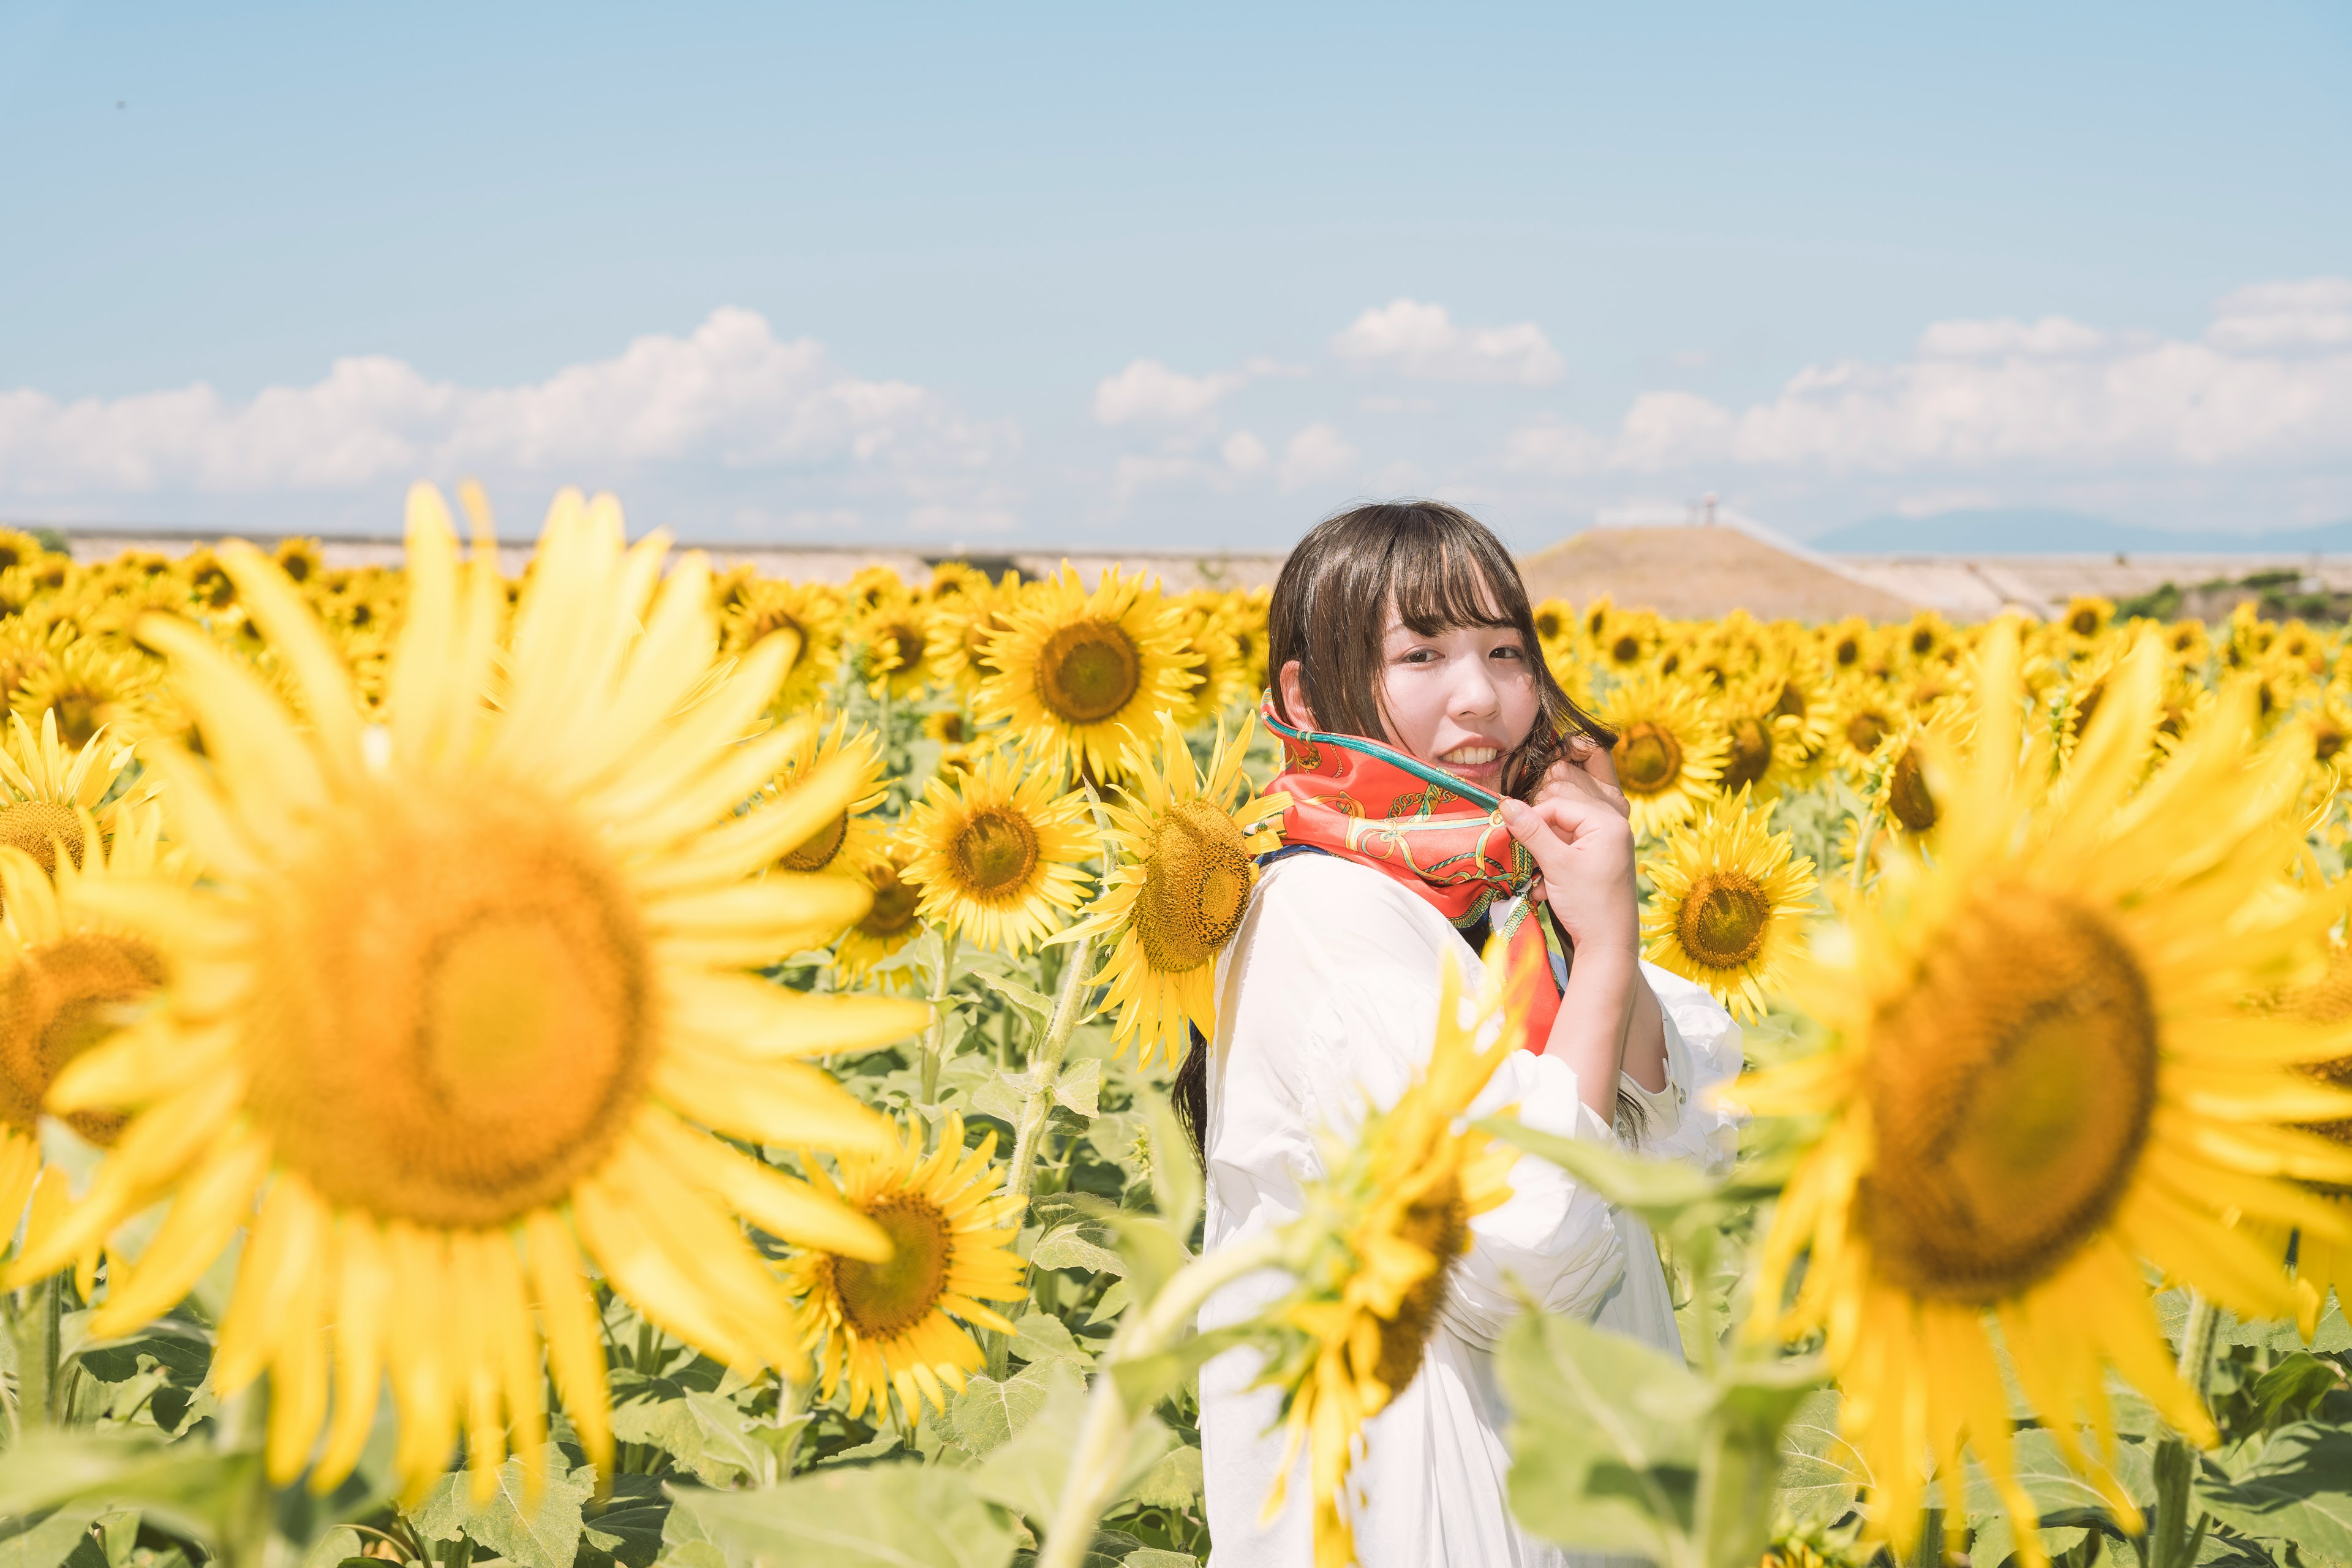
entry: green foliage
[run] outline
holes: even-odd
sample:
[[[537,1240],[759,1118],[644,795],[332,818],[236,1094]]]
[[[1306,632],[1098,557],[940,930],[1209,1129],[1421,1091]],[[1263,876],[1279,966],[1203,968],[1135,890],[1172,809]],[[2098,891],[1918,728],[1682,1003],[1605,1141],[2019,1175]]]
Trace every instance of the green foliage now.
[[[753,1493],[679,1490],[675,1505],[724,1551],[728,1564],[789,1563],[799,1568],[1001,1568],[1012,1559],[1015,1533],[1005,1518],[981,1500],[964,1472],[942,1467],[902,1463],[858,1468],[830,1468]]]

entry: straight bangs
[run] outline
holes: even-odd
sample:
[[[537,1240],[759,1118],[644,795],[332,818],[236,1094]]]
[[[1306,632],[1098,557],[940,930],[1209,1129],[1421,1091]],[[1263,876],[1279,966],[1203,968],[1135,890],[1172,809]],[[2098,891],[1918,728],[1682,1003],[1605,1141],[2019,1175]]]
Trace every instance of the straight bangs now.
[[[1418,636],[1430,637],[1455,628],[1532,626],[1525,590],[1515,565],[1492,534],[1481,527],[1475,533],[1456,529],[1443,530],[1433,538],[1401,538],[1394,542],[1388,572],[1389,599],[1402,622]]]

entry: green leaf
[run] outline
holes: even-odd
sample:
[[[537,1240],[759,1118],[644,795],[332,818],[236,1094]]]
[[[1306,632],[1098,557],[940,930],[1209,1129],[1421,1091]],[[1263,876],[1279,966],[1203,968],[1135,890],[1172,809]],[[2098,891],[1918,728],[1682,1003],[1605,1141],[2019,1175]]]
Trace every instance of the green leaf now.
[[[250,1450],[218,1451],[194,1445],[163,1445],[131,1433],[51,1429],[21,1443],[0,1457],[0,1518],[41,1513],[50,1509],[88,1500],[144,1510],[161,1528],[205,1542],[217,1538],[224,1514],[257,1485],[261,1456]]]
[[[1134,1302],[1134,1290],[1130,1281],[1122,1278],[1107,1289],[1086,1320],[1087,1326],[1113,1321]]]
[[[1830,1524],[1853,1510],[1861,1489],[1870,1484],[1869,1471],[1861,1455],[1843,1439],[1838,1428],[1839,1395],[1833,1389],[1816,1390],[1801,1402],[1783,1428],[1780,1445],[1781,1463],[1775,1507],[1797,1523]]]
[[[1129,1356],[1112,1363],[1109,1372],[1118,1381],[1123,1401],[1131,1408],[1148,1408],[1172,1395],[1194,1375],[1205,1361],[1249,1337],[1250,1325],[1239,1324],[1192,1336],[1169,1350],[1144,1356]]]
[[[2311,1418],[2324,1395],[2344,1383],[2341,1372],[2333,1364],[2297,1349],[2255,1381],[2249,1394],[2265,1429]]]
[[[673,1488],[674,1516],[689,1515],[709,1539],[725,1548],[730,1561],[810,1568],[1004,1568],[1015,1544],[1011,1526],[982,1502],[967,1479],[973,1472],[911,1463],[825,1469],[757,1492],[721,1492]]]
[[[987,972],[974,970],[973,976],[1015,1008],[1030,1016],[1042,1030],[1054,1007],[1052,999],[1021,984]]]
[[[2111,1520],[2107,1510],[2094,1487],[2068,1466],[2049,1431],[2037,1428],[2018,1432],[2011,1446],[2011,1458],[2017,1480],[2039,1510],[2045,1546],[2063,1551],[2080,1538],[2064,1532]],[[1984,1568],[1998,1568],[2002,1558],[2014,1552],[2014,1527],[1981,1464],[1971,1458],[1961,1508],[1969,1524],[1979,1532],[1979,1545],[1971,1550],[1972,1560],[1982,1552]],[[2125,1441],[2118,1444],[2115,1476],[2126,1493],[2144,1507],[2153,1503],[2155,1489],[2148,1449],[2145,1444]]]
[[[773,1470],[773,1452],[752,1434],[759,1423],[729,1399],[696,1390],[679,1390],[673,1396],[636,1399],[616,1405],[613,1414],[613,1434],[622,1441],[650,1444],[672,1455],[707,1486],[728,1486],[740,1479],[765,1479]],[[646,1386],[666,1390],[677,1387],[663,1379]]]
[[[1078,1380],[1067,1362],[1056,1359],[1026,1368],[1019,1375],[1002,1381],[973,1375],[950,1409],[950,1425],[960,1445],[976,1456],[988,1453],[1013,1436],[1043,1408],[1055,1382]]]
[[[579,1568],[650,1568],[661,1552],[671,1500],[658,1478],[632,1474],[613,1476],[610,1494],[600,1502],[593,1500],[584,1507]]]
[[[1016,1435],[967,1472],[976,1494],[1026,1515],[1040,1530],[1051,1520],[1078,1446],[1089,1396],[1087,1387],[1074,1375],[1056,1377],[1045,1405]],[[1156,1417],[1147,1415],[1132,1427],[1114,1498],[1141,1479],[1173,1445],[1173,1437]]]
[[[1179,1510],[1192,1509],[1202,1500],[1204,1483],[1202,1452],[1198,1447],[1188,1445],[1175,1448],[1161,1458],[1135,1487],[1129,1499],[1143,1507]]]
[[[108,1508],[104,1503],[83,1501],[47,1510],[13,1514],[0,1521],[0,1568],[56,1568],[89,1534],[92,1521]]]
[[[1124,1560],[1125,1568],[1200,1568],[1200,1560],[1188,1553],[1146,1547],[1129,1554]]]
[[[1479,1122],[1479,1130],[1513,1143],[1556,1164],[1612,1204],[1639,1215],[1654,1229],[1666,1232],[1689,1210],[1717,1201],[1724,1184],[1680,1161],[1642,1159],[1595,1141],[1559,1136],[1528,1128],[1513,1116],[1496,1116]]]
[[[190,1387],[201,1382],[209,1369],[213,1352],[209,1338],[196,1325],[168,1318],[152,1324],[138,1337],[86,1347],[79,1352],[79,1364],[88,1374],[102,1383],[123,1383],[150,1366],[160,1368],[173,1382]]]
[[[491,1497],[478,1506],[472,1501],[470,1475],[455,1471],[437,1481],[414,1517],[419,1531],[436,1540],[449,1539],[459,1532],[520,1568],[572,1568],[583,1533],[583,1506],[594,1491],[594,1470],[586,1465],[569,1471],[562,1449],[551,1442],[541,1451],[544,1478],[535,1505],[527,1502],[523,1462],[511,1457],[499,1467]]]
[[[1102,1065],[1099,1060],[1089,1059],[1076,1064],[1056,1077],[1053,1090],[1055,1101],[1076,1114],[1090,1119],[1097,1114]]]
[[[2293,1542],[2304,1562],[2352,1563],[2352,1429],[2307,1424],[2284,1427],[2272,1436],[2256,1463],[2231,1481],[2207,1472],[2199,1479],[2199,1500],[2218,1520],[2247,1536]]]
[[[1121,1276],[1128,1272],[1128,1266],[1118,1254],[1086,1237],[1082,1222],[1069,1222],[1055,1227],[1039,1240],[1029,1259],[1034,1269],[1075,1269]]]
[[[1687,1559],[1686,1543],[1694,1526],[1703,1419],[1714,1398],[1709,1387],[1677,1361],[1637,1342],[1564,1318],[1530,1310],[1506,1331],[1495,1367],[1513,1418],[1506,1436],[1513,1458],[1507,1489],[1513,1512],[1529,1531],[1565,1546],[1590,1551],[1636,1552],[1660,1562]]]
[[[1031,1363],[1058,1358],[1067,1359],[1082,1368],[1091,1364],[1095,1352],[1080,1342],[1059,1317],[1031,1310],[1014,1321],[1016,1335],[1010,1342],[1011,1350]]]
[[[1790,1415],[1816,1391],[1822,1373],[1816,1363],[1773,1359],[1737,1364],[1727,1369],[1707,1423],[1701,1460],[1696,1532],[1702,1561],[1717,1565],[1756,1563],[1769,1544],[1782,1431]]]
[[[971,1091],[971,1106],[975,1110],[1017,1125],[1029,1088],[1028,1073],[1010,1074],[992,1065]]]

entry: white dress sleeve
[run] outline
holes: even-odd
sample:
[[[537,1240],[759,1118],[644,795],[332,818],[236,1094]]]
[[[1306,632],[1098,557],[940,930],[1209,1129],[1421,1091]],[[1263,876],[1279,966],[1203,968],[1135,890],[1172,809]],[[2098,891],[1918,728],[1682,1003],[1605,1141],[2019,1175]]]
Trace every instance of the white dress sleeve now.
[[[1743,1069],[1742,1039],[1738,1025],[1711,994],[1689,980],[1645,961],[1640,968],[1662,1010],[1667,1060],[1666,1082],[1661,1091],[1647,1090],[1628,1074],[1621,1076],[1620,1086],[1643,1109],[1643,1121],[1633,1141],[1638,1152],[1649,1157],[1686,1161],[1712,1176],[1727,1171],[1736,1156],[1740,1114],[1719,1101],[1721,1092]]]

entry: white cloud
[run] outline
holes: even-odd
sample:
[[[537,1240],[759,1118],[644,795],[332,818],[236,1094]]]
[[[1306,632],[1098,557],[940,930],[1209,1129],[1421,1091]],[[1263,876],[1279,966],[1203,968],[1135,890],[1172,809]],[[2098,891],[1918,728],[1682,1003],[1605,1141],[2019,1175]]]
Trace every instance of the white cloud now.
[[[1446,307],[1402,298],[1384,307],[1367,310],[1332,341],[1332,353],[1359,368],[1386,370],[1412,377],[1470,383],[1535,385],[1558,380],[1564,362],[1533,321],[1493,328],[1465,328],[1453,323]]]
[[[1339,479],[1351,471],[1360,454],[1331,426],[1318,421],[1301,429],[1286,442],[1278,477],[1282,489],[1288,491]]]
[[[2018,467],[2084,474],[2340,464],[2352,449],[2352,279],[2247,288],[2220,301],[2209,331],[2192,342],[2099,331],[2072,321],[1953,321],[1929,326],[1914,358],[1890,365],[1849,361],[1803,369],[1771,399],[1735,411],[1689,391],[1657,391],[1635,397],[1614,435],[1600,435],[1558,420],[1531,422],[1508,437],[1506,460],[1522,470],[1560,476],[1671,471],[1728,464],[1836,474],[1964,473]]]
[[[643,335],[613,358],[570,366],[538,383],[478,389],[431,380],[404,361],[379,356],[344,358],[311,385],[270,387],[239,405],[205,385],[65,403],[30,388],[0,393],[0,475],[16,494],[337,490],[435,473],[467,471],[559,476],[690,462],[735,469],[840,465],[893,469],[971,469],[986,464],[1008,438],[1005,432],[965,421],[926,389],[904,382],[863,380],[835,367],[814,340],[779,341],[759,313],[722,307],[688,336]]]
[[[1245,373],[1232,372],[1193,376],[1176,372],[1155,359],[1139,359],[1096,386],[1093,414],[1099,424],[1113,426],[1138,421],[1178,422],[1195,418],[1209,412],[1217,402],[1248,383]]]
[[[1228,466],[1237,473],[1249,474],[1262,469],[1267,462],[1268,453],[1264,442],[1248,430],[1234,431],[1222,445],[1221,453]]]

